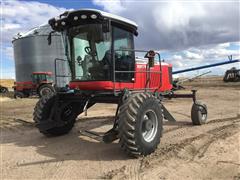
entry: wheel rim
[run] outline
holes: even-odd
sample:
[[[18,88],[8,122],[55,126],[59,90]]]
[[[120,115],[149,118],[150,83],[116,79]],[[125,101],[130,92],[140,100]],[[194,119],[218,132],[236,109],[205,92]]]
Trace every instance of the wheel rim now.
[[[200,106],[199,109],[200,112],[202,117],[202,120],[205,121],[207,117],[207,112],[204,107]]]
[[[158,129],[158,121],[157,116],[155,112],[151,110],[147,110],[144,114],[143,116],[142,131],[142,135],[143,139],[147,142],[151,142],[155,137],[157,133]]]
[[[3,93],[6,93],[8,91],[5,89],[1,89],[2,94]]]
[[[51,93],[51,90],[49,88],[45,87],[46,88],[42,88],[40,92],[41,96],[43,96],[47,95]]]

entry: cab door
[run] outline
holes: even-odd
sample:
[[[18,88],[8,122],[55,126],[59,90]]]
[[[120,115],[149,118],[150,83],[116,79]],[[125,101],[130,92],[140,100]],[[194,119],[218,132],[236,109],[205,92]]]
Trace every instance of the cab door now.
[[[115,69],[115,83],[116,81],[119,85],[121,89],[122,85],[128,88],[133,88],[134,80],[135,73],[133,72],[135,69],[135,55],[134,51],[132,51],[134,48],[133,35],[132,33],[118,27],[113,27],[113,47],[114,51]]]

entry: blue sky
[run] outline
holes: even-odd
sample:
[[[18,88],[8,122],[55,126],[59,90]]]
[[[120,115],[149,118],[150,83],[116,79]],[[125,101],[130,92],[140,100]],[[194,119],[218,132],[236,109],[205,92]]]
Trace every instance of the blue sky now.
[[[227,56],[232,54],[234,58],[239,58],[240,40],[239,34],[240,30],[240,26],[239,1],[191,1],[178,1],[174,0],[168,1],[155,1],[101,0],[84,1],[78,0],[60,0],[56,1],[52,0],[34,1],[24,1],[5,1],[1,3],[1,65],[1,78],[14,78],[15,74],[13,52],[11,41],[13,36],[20,32],[25,32],[34,27],[46,22],[50,18],[58,15],[68,9],[92,8],[96,8],[126,17],[137,22],[139,26],[139,35],[136,39],[136,47],[140,49],[154,49],[158,50],[162,53],[162,57],[168,62],[172,63],[175,69],[180,69],[227,60]],[[212,68],[212,74],[223,74],[224,70],[235,65],[230,65],[217,68]],[[234,66],[239,66],[239,63]]]
[[[39,0],[41,1],[37,1],[40,2],[50,4],[54,6],[63,7],[67,8],[68,9],[72,9],[89,8],[98,8],[102,9],[102,7],[97,6],[92,3],[92,1],[88,0],[68,0],[70,1],[66,0],[51,0],[53,1],[49,0],[48,1],[46,0]]]

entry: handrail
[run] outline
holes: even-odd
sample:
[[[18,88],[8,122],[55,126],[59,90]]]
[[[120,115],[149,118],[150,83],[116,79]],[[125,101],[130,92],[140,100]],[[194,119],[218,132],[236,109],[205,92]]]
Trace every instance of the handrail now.
[[[116,70],[115,57],[115,52],[119,51],[138,52],[142,52],[147,53],[150,51],[144,50],[125,49],[116,49],[118,50],[114,50],[113,54],[112,58],[113,56],[112,62],[113,60],[113,91],[114,95],[117,95],[116,92],[121,90],[117,89],[116,88],[116,82],[117,84],[116,78],[116,74],[119,73],[146,73],[146,83],[144,88],[136,89],[132,89],[135,90],[145,90],[143,91],[149,90],[149,89],[154,91],[155,92],[162,87],[162,72],[161,57],[159,53],[157,52],[154,54],[158,56],[159,66],[159,71],[151,71],[148,62],[146,65],[146,71],[142,70],[140,71],[134,70],[136,71],[122,71]],[[160,80],[158,88],[150,88],[151,77],[150,73],[159,74]],[[57,63],[58,61],[62,61],[67,62],[68,60],[60,58],[56,58],[55,61],[55,81],[57,85],[57,78],[60,77],[71,77],[71,75],[59,75],[57,71]],[[134,63],[136,60],[137,59],[134,59]],[[80,77],[82,76],[77,76]]]
[[[160,78],[160,80],[158,88],[153,88],[154,92],[161,88],[162,84],[162,72],[161,57],[159,53],[157,52],[154,53],[158,56],[159,64],[160,67],[159,68],[160,71],[159,72],[153,71],[151,71],[148,62],[146,65],[147,70],[145,71],[116,71],[115,64],[115,52],[119,51],[136,52],[142,52],[146,53],[150,52],[146,50],[142,50],[126,49],[118,49],[113,51],[113,83],[114,83],[113,86],[114,95],[118,95],[116,93],[117,89],[116,91],[116,73],[146,73],[147,79],[146,77],[146,81],[145,88],[142,89],[145,90],[149,89],[151,79],[150,73],[155,73],[159,74]],[[135,57],[134,62],[136,59]]]

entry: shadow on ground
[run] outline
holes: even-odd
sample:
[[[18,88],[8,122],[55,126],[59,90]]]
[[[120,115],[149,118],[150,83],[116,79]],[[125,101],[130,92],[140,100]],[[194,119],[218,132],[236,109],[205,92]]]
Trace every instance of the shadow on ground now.
[[[97,141],[81,135],[79,131],[86,130],[90,130],[103,127],[102,126],[107,124],[110,129],[111,127],[113,116],[101,118],[88,118],[77,121],[76,125],[70,133],[66,135],[57,137],[52,137],[48,138],[38,132],[38,130],[31,125],[27,126],[23,126],[24,130],[19,131],[12,129],[11,130],[5,129],[2,130],[2,140],[1,144],[8,144],[12,143],[20,147],[27,147],[31,148],[39,154],[48,158],[46,160],[35,161],[31,162],[18,164],[20,166],[25,166],[39,164],[56,162],[72,160],[77,161],[77,160],[104,161],[121,160],[130,159],[121,149],[117,142],[110,144],[106,144],[102,142]],[[172,129],[182,127],[191,126],[191,122],[187,121],[174,122],[170,122],[164,121],[164,126],[176,126]],[[224,121],[231,121],[240,117],[238,116],[235,118],[225,118]],[[218,119],[214,119],[209,122],[213,122],[222,121],[224,120]],[[166,133],[166,131],[163,132]]]
[[[112,124],[112,116],[107,118],[95,118],[88,118],[89,121],[83,118],[82,122],[78,121],[72,131],[68,134],[62,136],[56,137],[46,137],[39,132],[34,126],[25,126],[21,131],[12,129],[2,129],[2,139],[1,144],[6,144],[13,143],[20,147],[26,147],[33,148],[36,152],[46,157],[50,157],[50,160],[38,161],[34,161],[30,163],[23,163],[18,166],[25,166],[37,164],[56,162],[68,160],[91,160],[95,161],[97,160],[101,161],[124,160],[129,158],[121,149],[118,143],[106,144],[102,142],[97,141],[81,135],[79,131],[84,130],[91,130],[102,126],[107,124],[108,125]]]

